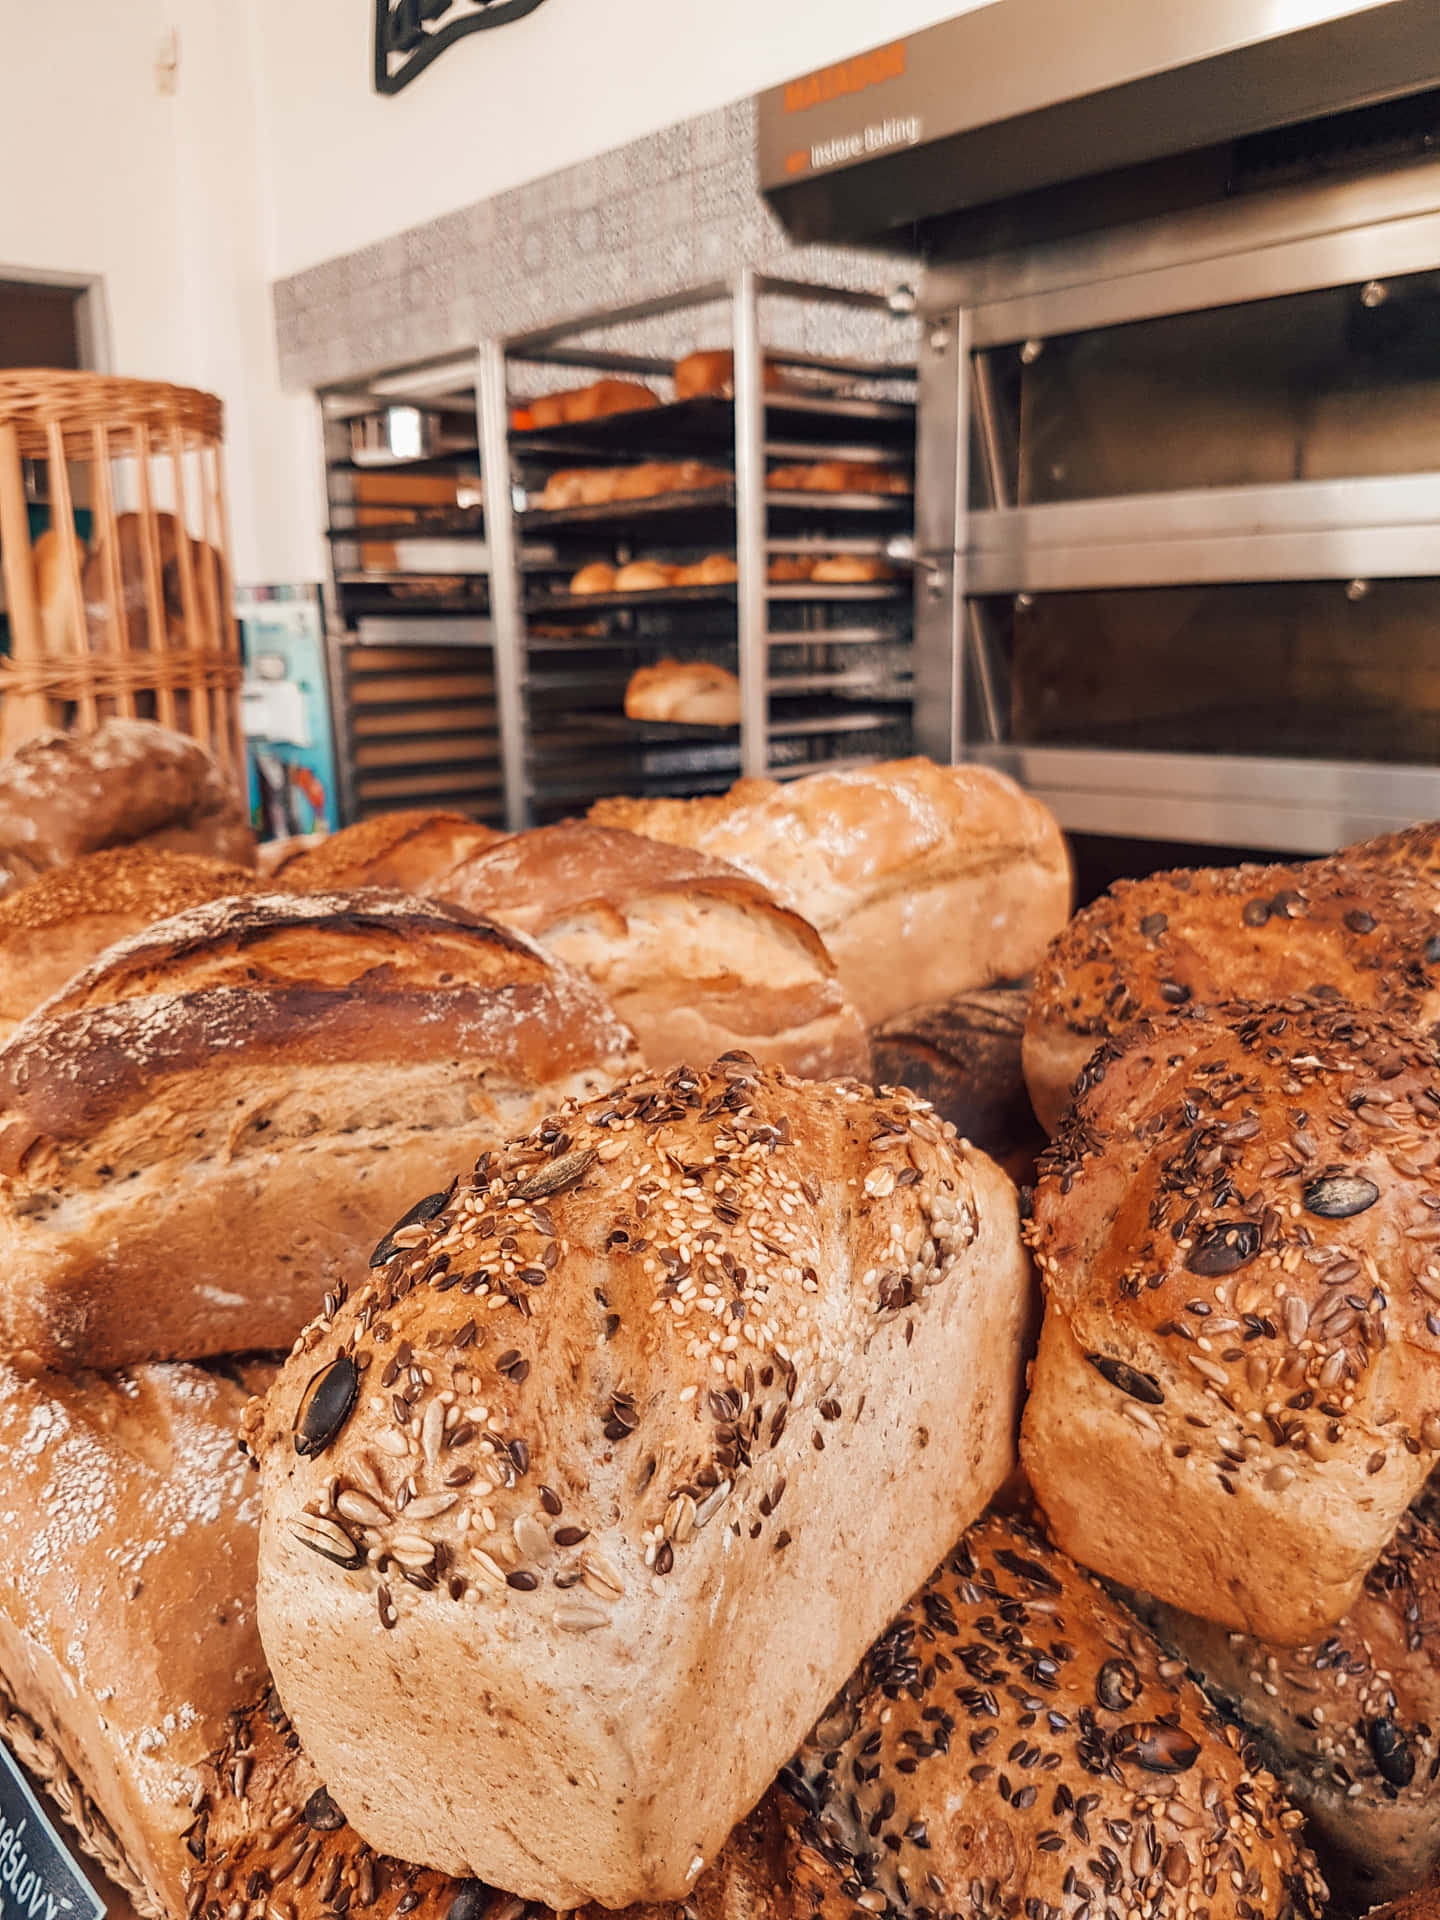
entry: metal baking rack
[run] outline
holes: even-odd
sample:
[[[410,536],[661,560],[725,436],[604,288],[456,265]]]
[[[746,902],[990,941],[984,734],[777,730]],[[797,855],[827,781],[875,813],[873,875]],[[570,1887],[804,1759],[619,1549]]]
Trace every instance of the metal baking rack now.
[[[494,622],[490,583],[492,561],[482,500],[477,397],[480,363],[474,354],[328,389],[320,397],[331,570],[325,609],[342,813],[348,821],[399,807],[443,806],[498,824],[506,813],[500,708],[505,673]]]
[[[909,750],[913,720],[911,585],[903,557],[890,581],[858,584],[771,583],[767,571],[771,554],[908,554],[914,511],[911,493],[776,491],[765,484],[771,466],[836,459],[914,468],[915,370],[912,357],[837,358],[782,339],[769,323],[782,303],[809,321],[825,308],[843,336],[847,315],[886,313],[884,298],[778,280],[747,272],[658,301],[585,315],[506,343],[507,392],[515,413],[540,394],[613,374],[647,383],[661,405],[548,428],[511,427],[506,438],[517,543],[541,536],[555,546],[557,564],[517,563],[523,820],[549,820],[608,792],[681,793],[721,789],[742,772],[779,777]],[[711,659],[739,673],[742,718],[734,729],[658,727],[624,719],[623,692],[633,668],[664,656]],[[666,458],[734,468],[734,482],[706,489],[548,511],[535,504],[549,475],[561,467],[619,465]],[[592,560],[656,559],[684,565],[715,552],[735,554],[736,584],[571,596],[567,580]],[[674,360],[701,345],[733,351],[735,397],[672,398]],[[765,360],[773,361],[793,390],[764,389]]]

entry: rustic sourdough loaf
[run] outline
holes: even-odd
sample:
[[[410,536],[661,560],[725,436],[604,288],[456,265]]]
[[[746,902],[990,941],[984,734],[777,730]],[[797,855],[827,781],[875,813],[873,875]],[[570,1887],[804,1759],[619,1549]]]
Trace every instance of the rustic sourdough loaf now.
[[[1268,1760],[1306,1815],[1333,1892],[1347,1910],[1362,1912],[1376,1901],[1405,1893],[1426,1877],[1440,1854],[1440,1805],[1434,1787],[1440,1760],[1440,1536],[1425,1522],[1409,1514],[1370,1571],[1356,1605],[1324,1638],[1301,1648],[1281,1648],[1141,1598],[1139,1605],[1163,1642],[1182,1657],[1223,1709],[1256,1730]]]
[[[1021,1065],[1021,1046],[1028,995],[1023,987],[1003,986],[960,993],[945,1001],[896,1015],[871,1032],[871,1043],[876,1083],[903,1085],[930,1101],[963,1137],[998,1159],[1017,1150],[1037,1151],[1043,1140],[1029,1102]]]
[[[105,847],[142,841],[173,851],[198,853],[248,866],[254,864],[254,840],[242,807],[204,746],[188,736],[145,721],[109,720],[91,735],[49,732],[37,735],[0,763],[0,892],[10,892],[48,869]]]
[[[580,822],[541,828],[511,837],[459,864],[437,884],[444,897],[533,937],[558,959],[587,977],[634,1032],[648,1064],[657,1069],[709,1059],[737,1045],[802,1077],[869,1076],[870,1056],[862,1021],[835,977],[835,968],[817,932],[747,875],[703,854]]]
[[[441,903],[363,891],[346,895],[258,895],[188,910],[110,949],[13,1033],[0,1055],[0,1344],[52,1366],[104,1365],[289,1344],[328,1287],[359,1278],[373,1240],[406,1204],[569,1093],[594,1091],[637,1064],[631,1036],[588,984],[521,936]]]
[[[785,784],[744,779],[724,795],[687,801],[606,799],[591,807],[590,820],[707,852],[751,874],[817,929],[835,960],[841,982],[872,1027],[902,1010],[1027,973],[1065,922],[1070,902],[1070,870],[1063,837],[1049,812],[1003,775],[975,766],[942,766],[918,758],[833,773],[816,773]]]
[[[1419,828],[1356,847],[1333,859],[1282,866],[1182,870],[1118,884],[1072,919],[1037,969],[1025,1034],[1024,1066],[1035,1110],[1048,1132],[1055,1132],[1076,1076],[1102,1041],[1139,1017],[1227,999],[1263,1002],[1298,992],[1337,996],[1431,1028],[1440,1020],[1440,942],[1434,916],[1440,897],[1425,865],[1434,856],[1437,828]]]
[[[1308,1644],[1345,1615],[1440,1451],[1440,1049],[1417,1033],[1356,1007],[1300,1001],[1138,1024],[1098,1051],[1042,1168],[1030,1231],[1046,1292],[1045,1320],[1023,1427],[1022,1455],[1057,1542],[1094,1570],[1210,1619],[1286,1645]]]
[[[0,1043],[31,1012],[110,945],[182,910],[217,899],[256,891],[259,883],[253,871],[200,856],[160,852],[141,844],[113,848],[81,858],[46,873],[15,894],[0,900]]]
[[[475,822],[461,814],[416,809],[378,815],[341,830],[292,855],[274,870],[274,878],[286,887],[305,892],[333,892],[373,886],[423,894],[437,892],[436,882],[464,859],[504,838],[499,831]]]
[[[896,1920],[1009,1920],[1009,1916],[1143,1915],[1149,1920],[1303,1920],[1320,1912],[1326,1888],[1301,1837],[1301,1818],[1233,1726],[1223,1724],[1198,1689],[1133,1616],[1034,1531],[993,1515],[972,1529],[876,1642],[818,1722],[767,1802],[784,1832],[783,1866],[770,1911],[776,1920],[851,1920],[864,1913]],[[701,1920],[722,1920],[719,1898],[736,1876],[729,1859],[696,1890]]]
[[[880,1098],[853,1084],[798,1082],[734,1054],[708,1072],[649,1077],[558,1115],[522,1142],[483,1158],[430,1221],[386,1238],[371,1282],[308,1329],[247,1436],[262,1465],[261,1630],[281,1698],[337,1800],[371,1845],[565,1908],[684,1896],[875,1634],[1008,1473],[1031,1301],[1010,1183],[908,1094]]]

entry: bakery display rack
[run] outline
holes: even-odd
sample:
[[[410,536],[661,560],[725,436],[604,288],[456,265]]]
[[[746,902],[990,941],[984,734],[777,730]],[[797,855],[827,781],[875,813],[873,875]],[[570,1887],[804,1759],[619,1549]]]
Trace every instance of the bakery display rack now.
[[[908,750],[912,728],[910,547],[916,375],[910,356],[841,358],[779,341],[772,323],[784,307],[885,313],[885,299],[746,274],[632,308],[588,314],[506,343],[509,458],[517,528],[524,820],[547,820],[611,791],[688,794],[727,787],[739,773],[783,776]],[[623,692],[631,671],[664,657],[715,662],[739,675],[741,723],[732,729],[626,721]],[[649,461],[694,462],[706,483],[643,496],[546,507],[547,482],[571,469],[628,469]],[[539,395],[605,376],[644,383],[661,404],[558,425],[526,426],[527,402]],[[653,561],[661,568],[692,565],[710,555],[734,555],[734,581],[572,594],[568,583],[586,565]],[[804,462],[842,462],[900,473],[904,493],[769,487],[770,471]],[[841,555],[866,559],[891,577],[857,584],[770,578],[776,557]],[[694,347],[733,354],[733,392],[674,398],[674,363]],[[523,557],[540,540],[553,548],[554,560]]]
[[[478,389],[480,357],[468,355],[326,390],[321,396],[331,571],[327,623],[343,817],[349,820],[397,808],[430,805],[461,810],[498,825],[506,814],[499,689],[503,684],[491,591],[492,562],[481,478]]]

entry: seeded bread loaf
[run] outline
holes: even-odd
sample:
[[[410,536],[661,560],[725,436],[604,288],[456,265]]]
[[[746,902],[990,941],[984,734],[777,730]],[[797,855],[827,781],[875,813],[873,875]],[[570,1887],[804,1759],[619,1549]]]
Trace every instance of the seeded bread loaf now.
[[[328,1288],[360,1277],[375,1237],[411,1199],[569,1093],[593,1091],[636,1064],[631,1037],[590,986],[522,937],[440,903],[366,891],[347,895],[259,895],[192,909],[110,949],[18,1029],[0,1053],[0,1347],[61,1368],[288,1345]]]
[[[343,829],[292,855],[274,871],[282,886],[305,892],[347,891],[359,887],[393,888],[412,893],[437,893],[436,882],[464,859],[504,838],[501,833],[457,813],[409,810],[379,815]]]
[[[262,1464],[261,1631],[281,1698],[337,1799],[371,1845],[565,1908],[683,1896],[891,1613],[1008,1474],[1031,1301],[1010,1183],[908,1094],[880,1098],[851,1083],[801,1083],[733,1054],[707,1072],[642,1078],[587,1106],[570,1105],[524,1141],[481,1160],[429,1224],[383,1243],[373,1281],[309,1328],[246,1437]]]
[[[1135,1618],[1043,1539],[1013,1520],[990,1516],[970,1531],[875,1644],[817,1724],[773,1794],[788,1841],[786,1913],[796,1920],[851,1920],[858,1914],[1000,1920],[1005,1916],[1145,1915],[1147,1920],[1299,1920],[1319,1913],[1326,1889],[1300,1836],[1301,1818],[1233,1726],[1223,1725],[1204,1697]],[[704,1882],[696,1905],[709,1920]]]
[[[0,763],[0,892],[11,892],[54,866],[106,847],[143,841],[170,851],[198,853],[248,866],[254,864],[254,840],[238,798],[226,784],[209,752],[195,739],[148,722],[111,719],[90,735],[50,732],[37,735]]]
[[[1377,1009],[1428,1028],[1440,1021],[1440,938],[1433,913],[1440,903],[1433,882],[1417,881],[1428,830],[1413,830],[1330,859],[1287,866],[1182,870],[1120,883],[1074,918],[1037,968],[1024,1041],[1024,1066],[1035,1110],[1048,1132],[1055,1132],[1076,1077],[1100,1042],[1137,1018],[1227,999],[1260,1002],[1316,992]]]
[[[591,807],[590,820],[704,851],[749,873],[816,928],[833,956],[841,982],[871,1027],[901,1011],[1029,972],[1069,912],[1071,879],[1066,846],[1052,815],[1005,776],[977,766],[941,766],[916,758],[836,773],[817,773],[783,784],[744,779],[724,795],[687,801],[607,799]]]
[[[154,851],[142,844],[111,848],[52,869],[12,896],[0,900],[0,1043],[39,1005],[111,944],[187,908],[223,897],[255,892],[259,883],[253,871],[200,856]]]
[[[1279,1648],[1161,1605],[1143,1608],[1162,1641],[1183,1658],[1224,1710],[1254,1728],[1270,1763],[1306,1815],[1333,1892],[1348,1911],[1362,1912],[1375,1901],[1402,1895],[1426,1877],[1440,1855],[1440,1802],[1435,1791],[1440,1751],[1440,1537],[1424,1522],[1409,1514],[1368,1575],[1357,1603],[1324,1639],[1300,1648]]]
[[[834,965],[816,931],[745,874],[702,854],[579,822],[536,829],[512,837],[460,864],[439,885],[447,899],[534,937],[557,959],[587,976],[635,1034],[647,1063],[656,1070],[707,1059],[737,1045],[802,1077],[869,1077],[870,1055],[863,1024],[835,977]]]
[[[1356,1008],[1300,1001],[1136,1025],[1097,1052],[1042,1167],[1030,1232],[1046,1293],[1045,1321],[1023,1428],[1022,1455],[1057,1542],[1094,1570],[1207,1618],[1287,1646],[1308,1644],[1345,1615],[1440,1451],[1440,1050],[1417,1033]]]
[[[1394,1901],[1372,1909],[1366,1920],[1440,1920],[1440,1868],[1438,1868],[1422,1886]]]
[[[273,1369],[252,1364],[228,1374],[190,1366],[141,1367],[113,1378],[30,1376],[0,1362],[0,1444],[6,1460],[6,1487],[0,1524],[0,1693],[62,1765],[77,1777],[122,1858],[169,1913],[184,1912],[181,1838],[192,1823],[191,1798],[208,1754],[223,1741],[227,1713],[260,1691],[265,1670],[255,1619],[255,1567],[259,1487],[237,1450],[241,1413],[250,1392],[264,1387]]]

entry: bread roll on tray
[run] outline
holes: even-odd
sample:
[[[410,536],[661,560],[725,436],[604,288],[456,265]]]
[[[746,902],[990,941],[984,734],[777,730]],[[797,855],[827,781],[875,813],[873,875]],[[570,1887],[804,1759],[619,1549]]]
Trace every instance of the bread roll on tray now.
[[[616,590],[616,568],[608,562],[591,562],[579,569],[569,582],[569,592],[577,595],[610,593]]]
[[[1300,1648],[1281,1648],[1161,1605],[1144,1609],[1160,1638],[1185,1661],[1224,1710],[1256,1731],[1264,1753],[1310,1821],[1310,1832],[1332,1889],[1346,1908],[1361,1913],[1376,1901],[1407,1893],[1426,1877],[1440,1854],[1440,1799],[1434,1788],[1440,1757],[1440,1537],[1426,1522],[1408,1514],[1368,1575],[1355,1606],[1323,1639]]]
[[[0,1043],[35,1009],[108,946],[176,912],[219,898],[255,891],[260,883],[253,871],[201,856],[157,852],[142,844],[107,849],[51,870],[0,903]]]
[[[1048,811],[1002,774],[974,766],[941,766],[919,757],[841,772],[812,774],[784,784],[747,778],[723,795],[692,800],[608,798],[590,808],[590,820],[705,851],[749,873],[818,929],[835,961],[841,981],[872,1027],[903,1010],[1028,972],[1066,921],[1072,889],[1068,856],[1058,825]]]
[[[145,721],[109,720],[93,734],[40,733],[0,763],[0,893],[12,891],[51,868],[103,848],[142,841],[166,850],[198,853],[247,866],[254,865],[254,840],[242,807],[206,749],[195,739]]]
[[[642,383],[614,378],[602,378],[583,387],[558,391],[535,398],[528,405],[531,426],[536,429],[574,423],[628,411],[653,409],[660,404],[658,395]]]
[[[1007,1920],[1008,1916],[1142,1915],[1151,1920],[1304,1920],[1320,1913],[1326,1887],[1301,1837],[1302,1818],[1234,1726],[1223,1724],[1200,1691],[1132,1615],[1034,1531],[993,1515],[973,1527],[877,1641],[814,1728],[762,1811],[777,1819],[784,1836],[779,1875],[759,1869],[760,1884],[779,1878],[772,1920],[845,1920],[872,1913],[898,1920]],[[727,1860],[696,1889],[701,1920],[733,1912],[734,1871]]]
[[[734,352],[727,350],[698,350],[676,362],[674,369],[674,389],[677,402],[706,395],[732,400],[734,393]],[[766,358],[763,363],[763,386],[766,391],[783,391],[787,383],[780,369],[773,360]]]
[[[1351,849],[1348,856],[1287,866],[1183,870],[1120,883],[1073,918],[1037,969],[1023,1052],[1034,1108],[1048,1131],[1055,1132],[1076,1076],[1097,1046],[1138,1017],[1227,999],[1265,1001],[1296,993],[1324,992],[1430,1027],[1440,1020],[1440,938],[1436,938],[1436,889],[1419,883],[1408,862],[1424,845],[1412,834]]]
[[[672,564],[650,560],[637,560],[618,568],[615,575],[613,590],[620,593],[658,590],[675,585],[679,568]]]
[[[628,718],[666,723],[717,726],[737,726],[740,718],[740,690],[737,676],[717,664],[704,661],[682,662],[666,659],[634,671],[626,688],[624,709]]]
[[[1008,1474],[1031,1296],[1009,1182],[908,1094],[880,1098],[852,1083],[799,1083],[734,1053],[708,1070],[639,1078],[599,1100],[566,1107],[525,1140],[481,1160],[431,1219],[381,1243],[371,1281],[309,1328],[246,1437],[262,1465],[261,1631],[282,1700],[335,1797],[369,1844],[566,1908],[683,1897],[895,1608]]]
[[[1361,1008],[1295,1000],[1136,1025],[1098,1051],[1042,1167],[1029,1233],[1046,1289],[1046,1315],[1023,1428],[1023,1458],[1056,1540],[1094,1570],[1198,1615],[1284,1645],[1310,1644],[1345,1615],[1440,1451],[1440,1196],[1433,1190],[1440,1139],[1440,1052],[1431,1040]]]
[[[834,965],[815,931],[745,874],[691,850],[664,846],[624,832],[573,822],[531,830],[471,859],[445,880],[446,898],[537,939],[559,962],[587,977],[636,1036],[648,1065],[660,1070],[743,1046],[762,1060],[807,1078],[869,1076],[870,1055],[862,1021],[835,977]]]
[[[435,892],[435,882],[469,856],[505,838],[504,834],[458,813],[417,809],[381,814],[330,834],[313,847],[295,854],[277,870],[276,878],[286,887],[303,892],[332,892],[364,887],[391,888],[414,893]]]
[[[590,985],[518,935],[441,903],[364,891],[348,895],[257,895],[190,910],[111,948],[15,1032],[0,1058],[0,1345],[51,1366],[98,1366],[288,1344],[326,1290],[360,1277],[375,1237],[413,1198],[566,1094],[599,1088],[636,1063],[631,1037]]]

